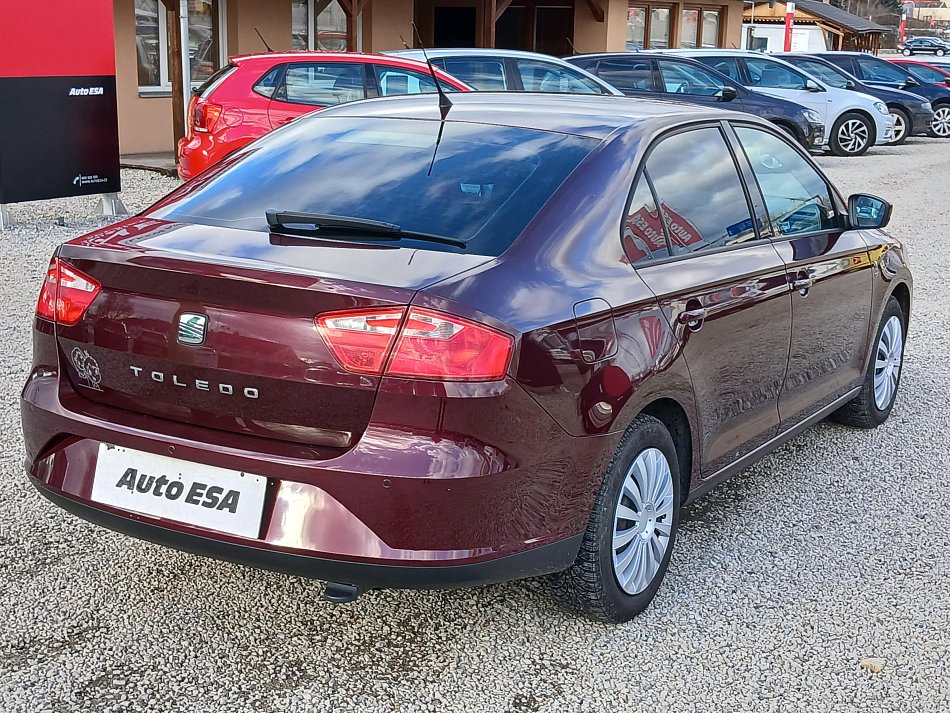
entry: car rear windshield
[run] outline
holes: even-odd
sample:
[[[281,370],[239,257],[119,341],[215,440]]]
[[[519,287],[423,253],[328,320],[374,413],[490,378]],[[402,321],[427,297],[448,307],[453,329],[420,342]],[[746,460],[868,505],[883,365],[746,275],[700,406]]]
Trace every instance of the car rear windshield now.
[[[466,241],[466,248],[406,238],[400,242],[424,249],[498,255],[509,247],[569,174],[597,146],[598,140],[574,135],[474,123],[370,117],[314,116],[299,121],[253,144],[176,191],[154,208],[151,215],[169,220],[269,232],[265,213],[270,210],[350,217],[396,224],[404,230]]]

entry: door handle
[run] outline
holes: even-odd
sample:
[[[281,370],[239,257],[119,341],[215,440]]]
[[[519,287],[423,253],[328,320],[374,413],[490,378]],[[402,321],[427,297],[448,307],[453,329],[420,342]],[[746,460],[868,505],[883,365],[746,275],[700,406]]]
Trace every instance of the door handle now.
[[[697,309],[686,310],[680,313],[677,319],[680,324],[685,324],[691,331],[698,331],[701,327],[707,315],[707,310],[704,308],[695,308]]]
[[[811,277],[801,277],[792,281],[792,288],[800,292],[804,295],[814,283],[814,279]]]

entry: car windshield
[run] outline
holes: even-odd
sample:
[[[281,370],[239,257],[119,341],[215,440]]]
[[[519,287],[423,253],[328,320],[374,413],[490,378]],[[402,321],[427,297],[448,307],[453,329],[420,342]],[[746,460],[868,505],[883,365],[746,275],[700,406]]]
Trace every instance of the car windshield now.
[[[795,65],[809,74],[823,81],[830,86],[837,88],[848,88],[848,81],[855,82],[857,80],[844,71],[818,61],[802,59],[793,60]]]
[[[152,210],[154,218],[259,231],[270,231],[265,212],[273,210],[364,219],[395,224],[405,231],[446,237],[467,242],[464,251],[495,256],[505,251],[565,179],[599,141],[573,135],[500,126],[465,123],[370,117],[312,116],[258,141],[176,191]],[[462,248],[415,240],[409,235],[401,240],[423,249],[452,251]]]

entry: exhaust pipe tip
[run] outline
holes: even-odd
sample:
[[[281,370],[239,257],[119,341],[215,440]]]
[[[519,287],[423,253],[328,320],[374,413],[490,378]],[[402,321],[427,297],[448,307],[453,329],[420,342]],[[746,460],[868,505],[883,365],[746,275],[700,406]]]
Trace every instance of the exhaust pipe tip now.
[[[327,582],[325,588],[323,595],[324,600],[330,603],[337,604],[344,604],[353,602],[361,595],[363,590],[359,586],[334,582]]]

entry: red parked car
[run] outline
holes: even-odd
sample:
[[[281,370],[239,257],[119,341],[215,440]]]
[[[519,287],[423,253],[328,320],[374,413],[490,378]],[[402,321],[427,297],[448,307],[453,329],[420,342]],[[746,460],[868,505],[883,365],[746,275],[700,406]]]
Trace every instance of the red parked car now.
[[[261,54],[233,57],[229,64],[210,77],[196,92],[189,104],[187,135],[178,144],[179,176],[186,181],[219,161],[224,157],[270,131],[300,116],[322,108],[365,98],[435,92],[435,86],[428,66],[421,62],[389,56],[357,53],[292,52]],[[444,91],[471,91],[467,85],[436,69]]]
[[[890,61],[901,65],[915,78],[919,81],[925,83],[945,85],[950,86],[950,66],[942,63],[940,64],[918,60],[910,59],[891,59]]]

